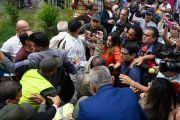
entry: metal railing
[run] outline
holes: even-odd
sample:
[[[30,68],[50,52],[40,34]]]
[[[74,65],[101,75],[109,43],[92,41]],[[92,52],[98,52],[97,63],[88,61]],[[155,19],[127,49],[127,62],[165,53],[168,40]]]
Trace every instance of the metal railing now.
[[[50,3],[51,5],[55,3],[57,6],[58,8],[58,3],[56,2],[61,2],[59,3],[64,4],[64,7],[71,7],[72,0],[50,0]],[[103,0],[94,0],[94,3],[98,5],[98,9],[100,12],[103,8]],[[38,5],[41,1],[46,2],[45,0],[31,0],[32,3],[34,8],[37,8]],[[19,7],[20,9],[22,2],[24,6],[28,6],[27,0],[20,0],[19,5]],[[0,0],[0,6],[2,3],[6,3],[6,0]]]

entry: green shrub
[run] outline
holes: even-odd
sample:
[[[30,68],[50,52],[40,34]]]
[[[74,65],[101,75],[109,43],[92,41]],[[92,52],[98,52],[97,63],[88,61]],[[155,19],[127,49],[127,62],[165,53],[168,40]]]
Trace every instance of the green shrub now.
[[[7,0],[7,3],[9,4],[4,4],[2,8],[4,9],[4,11],[3,9],[4,13],[8,14],[10,17],[12,23],[16,23],[18,21],[19,15],[19,10],[18,12],[17,7],[18,6],[14,5],[13,0]]]
[[[60,15],[60,10],[55,7],[57,6],[53,5],[50,5],[50,3],[47,3],[47,4],[43,2],[40,2],[38,6],[37,17],[37,18],[41,20],[42,21],[39,21],[38,25],[39,27],[43,27],[44,31],[48,36],[50,38],[55,35],[57,34],[57,30],[56,26],[58,21],[59,13]]]

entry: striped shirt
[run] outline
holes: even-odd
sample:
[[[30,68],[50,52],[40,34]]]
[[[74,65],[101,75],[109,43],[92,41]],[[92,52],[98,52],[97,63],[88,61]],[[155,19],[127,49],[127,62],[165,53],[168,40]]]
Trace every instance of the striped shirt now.
[[[89,9],[84,6],[80,1],[81,0],[79,0],[78,4],[73,17],[75,18],[79,16],[84,14],[85,13],[89,12]],[[88,2],[92,2],[95,0],[84,0],[85,3],[88,4]],[[74,0],[71,1],[74,2]]]

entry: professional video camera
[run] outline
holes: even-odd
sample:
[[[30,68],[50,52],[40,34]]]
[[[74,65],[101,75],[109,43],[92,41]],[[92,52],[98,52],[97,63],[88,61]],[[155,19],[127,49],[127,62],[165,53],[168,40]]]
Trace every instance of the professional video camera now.
[[[116,23],[116,32],[118,32],[122,33],[124,30],[125,26],[125,22],[120,22]]]
[[[163,72],[171,71],[175,72],[180,73],[180,51],[176,52],[161,52],[156,55],[156,57],[160,59],[165,59],[163,60],[161,60],[160,63],[160,71]],[[164,58],[168,58],[168,60],[164,60],[166,59]]]
[[[132,14],[138,11],[139,7],[140,6],[136,3],[130,3],[130,13],[132,13]]]

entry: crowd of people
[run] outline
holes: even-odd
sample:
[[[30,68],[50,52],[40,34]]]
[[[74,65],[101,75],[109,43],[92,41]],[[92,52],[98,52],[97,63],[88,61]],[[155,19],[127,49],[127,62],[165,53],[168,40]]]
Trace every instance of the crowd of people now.
[[[74,19],[70,21],[58,21],[57,26],[59,34],[49,39],[45,33],[31,31],[28,22],[23,20],[19,20],[16,25],[17,34],[4,42],[0,51],[0,63],[1,61],[0,74],[1,79],[0,86],[0,120],[57,120],[61,119],[68,120],[126,120],[180,120],[180,81],[179,76],[180,70],[179,66],[180,34],[179,18],[180,6],[180,0],[170,0],[157,1],[147,0],[122,0],[118,1],[108,0],[104,0],[104,9],[98,12],[98,5],[94,4],[94,1],[74,0],[71,5],[74,10]]]

